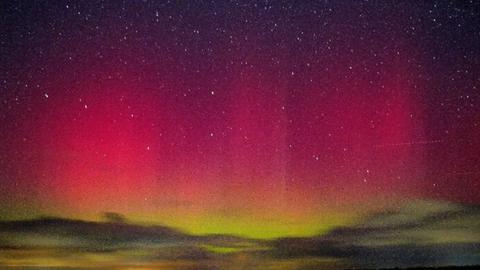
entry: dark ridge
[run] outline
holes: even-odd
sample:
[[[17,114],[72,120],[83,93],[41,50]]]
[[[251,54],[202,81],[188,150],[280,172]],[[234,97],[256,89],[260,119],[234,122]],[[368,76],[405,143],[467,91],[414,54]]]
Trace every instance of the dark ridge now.
[[[155,242],[161,240],[168,240],[172,239],[179,240],[187,240],[193,237],[175,229],[164,226],[144,226],[126,223],[114,222],[95,222],[60,218],[44,217],[37,219],[14,221],[0,221],[0,231],[14,233],[42,233],[48,235],[71,236],[71,237],[80,236],[87,239],[106,240],[117,242],[130,241],[151,241]]]
[[[102,222],[87,221],[54,217],[41,217],[36,219],[13,221],[0,221],[0,233],[19,234],[37,234],[57,238],[79,239],[91,243],[97,243],[101,250],[105,247],[113,247],[118,248],[136,243],[142,243],[159,244],[167,242],[183,243],[188,245],[194,243],[211,244],[221,246],[240,246],[245,243],[259,243],[263,241],[235,236],[218,234],[212,235],[192,235],[170,227],[155,225],[147,226],[123,222],[116,222],[109,220]],[[14,241],[10,243],[0,243],[0,249],[6,249],[19,248],[18,244]],[[0,242],[2,239],[0,234]]]

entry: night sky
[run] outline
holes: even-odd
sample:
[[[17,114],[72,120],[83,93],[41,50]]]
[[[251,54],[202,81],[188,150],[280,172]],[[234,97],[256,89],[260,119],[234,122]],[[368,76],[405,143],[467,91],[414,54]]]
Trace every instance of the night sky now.
[[[312,235],[355,222],[369,213],[417,200],[431,200],[472,205],[480,204],[480,4],[475,1],[144,1],[1,1],[0,9],[0,220],[23,219],[44,215],[95,220],[105,211],[121,213],[133,221],[169,225],[195,234],[222,233],[263,238]]]

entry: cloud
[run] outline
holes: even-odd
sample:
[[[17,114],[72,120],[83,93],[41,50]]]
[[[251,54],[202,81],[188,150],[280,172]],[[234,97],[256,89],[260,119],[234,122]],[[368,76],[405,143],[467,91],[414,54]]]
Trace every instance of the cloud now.
[[[476,206],[470,206],[448,202],[430,201],[411,201],[397,208],[384,211],[367,216],[364,221],[354,226],[338,228],[323,236],[308,238],[300,238],[280,239],[274,242],[273,255],[279,257],[336,257],[349,262],[353,267],[372,268],[453,265],[463,265],[480,264],[480,208]]]
[[[156,246],[171,243],[182,243],[185,241],[193,241],[195,238],[174,229],[162,226],[141,226],[126,223],[109,221],[104,223],[90,222],[78,220],[73,220],[57,218],[40,218],[40,219],[20,221],[0,222],[0,247],[21,248],[71,248],[101,251],[105,251],[129,248],[134,248],[140,246]]]
[[[231,265],[246,264],[248,269],[282,269],[288,265],[293,269],[304,269],[374,268],[457,265],[469,265],[480,264],[480,207],[438,201],[411,201],[397,207],[366,216],[362,222],[348,227],[339,227],[326,234],[313,237],[276,239],[271,241],[248,239],[225,235],[194,236],[165,226],[142,226],[125,222],[125,218],[117,214],[110,213],[107,222],[91,222],[54,218],[45,218],[33,220],[0,222],[0,264],[17,264],[19,259],[29,265],[46,261],[44,257],[32,258],[32,250],[42,250],[39,254],[46,256],[53,262],[61,262],[66,265],[83,262],[87,265],[92,263],[92,258],[101,258],[94,262],[100,265],[105,261],[113,265],[120,263],[130,263],[142,265],[160,265],[167,262],[197,268],[201,266],[229,269]],[[12,251],[16,256],[9,256]]]

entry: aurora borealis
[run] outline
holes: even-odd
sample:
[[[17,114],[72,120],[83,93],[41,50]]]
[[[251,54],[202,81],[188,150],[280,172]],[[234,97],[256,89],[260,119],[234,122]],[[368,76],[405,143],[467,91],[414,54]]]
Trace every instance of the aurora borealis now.
[[[422,213],[471,213],[475,217],[480,198],[480,44],[479,3],[471,1],[146,1],[3,1],[0,5],[0,103],[0,221],[28,220],[43,216],[99,222],[103,212],[119,213],[135,224],[167,226],[195,236],[218,234],[273,241],[279,255],[298,256],[297,245],[282,239],[306,237],[307,244],[347,238],[341,227],[363,234],[365,228],[379,228],[392,221],[387,219],[373,225],[365,221],[374,213],[398,212],[394,224],[413,219],[424,224]],[[434,239],[436,243],[478,242],[477,231],[471,230],[471,218],[455,218],[453,225],[470,224],[450,238],[424,229],[412,243],[417,249],[423,239]],[[350,237],[353,247],[378,240]],[[468,263],[479,263],[478,254],[468,259]],[[365,265],[342,253],[341,258]],[[0,240],[16,238],[0,233]],[[379,266],[397,266],[394,261]]]

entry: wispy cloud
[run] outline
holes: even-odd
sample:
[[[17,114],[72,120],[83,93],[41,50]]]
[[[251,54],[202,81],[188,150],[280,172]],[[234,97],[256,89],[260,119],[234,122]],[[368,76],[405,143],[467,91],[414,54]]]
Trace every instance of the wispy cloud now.
[[[323,236],[309,238],[281,239],[274,242],[274,250],[275,256],[282,257],[326,256],[340,258],[350,262],[352,266],[366,268],[397,267],[426,266],[455,265],[468,265],[480,263],[480,208],[476,206],[469,206],[447,202],[431,201],[412,201],[397,208],[384,211],[367,216],[364,221],[354,226],[338,228]]]
[[[93,265],[109,267],[117,265],[140,265],[159,266],[170,263],[172,269],[191,269],[182,267],[186,265],[193,268],[202,266],[207,269],[231,269],[232,265],[237,265],[239,269],[269,269],[328,268],[332,269],[349,267],[362,268],[461,265],[480,264],[480,207],[438,201],[411,201],[398,207],[366,216],[363,221],[353,226],[337,228],[326,234],[313,237],[297,238],[285,238],[268,241],[242,238],[226,235],[196,236],[163,226],[141,226],[127,223],[124,217],[109,212],[107,222],[101,223],[51,218],[23,221],[0,222],[0,266],[16,265],[33,266],[37,265],[58,266],[76,266]]]

